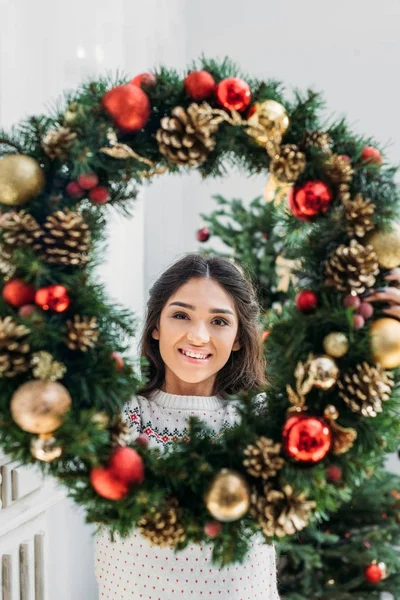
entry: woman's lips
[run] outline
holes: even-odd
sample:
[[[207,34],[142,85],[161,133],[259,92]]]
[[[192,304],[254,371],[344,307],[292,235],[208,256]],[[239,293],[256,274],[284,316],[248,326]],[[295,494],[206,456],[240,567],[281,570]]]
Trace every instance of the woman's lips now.
[[[208,362],[212,355],[210,354],[205,358],[201,359],[190,357],[183,353],[181,349],[179,349],[179,353],[182,358],[188,362],[194,364],[204,364]]]

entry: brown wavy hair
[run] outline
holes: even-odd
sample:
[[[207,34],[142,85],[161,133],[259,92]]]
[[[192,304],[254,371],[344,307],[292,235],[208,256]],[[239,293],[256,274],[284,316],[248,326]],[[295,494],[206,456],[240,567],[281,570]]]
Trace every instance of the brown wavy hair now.
[[[220,284],[233,300],[238,316],[238,339],[241,345],[240,349],[232,352],[226,364],[216,375],[213,394],[223,396],[244,391],[257,390],[265,386],[265,366],[259,322],[260,308],[250,275],[245,273],[243,268],[227,259],[217,256],[206,256],[196,253],[190,253],[174,262],[157,280],[150,289],[146,316],[140,345],[142,357],[146,358],[148,363],[143,372],[148,381],[138,393],[146,397],[153,391],[162,387],[165,377],[165,366],[159,351],[159,341],[152,338],[152,332],[159,324],[161,312],[168,300],[180,287],[193,278],[209,278]]]

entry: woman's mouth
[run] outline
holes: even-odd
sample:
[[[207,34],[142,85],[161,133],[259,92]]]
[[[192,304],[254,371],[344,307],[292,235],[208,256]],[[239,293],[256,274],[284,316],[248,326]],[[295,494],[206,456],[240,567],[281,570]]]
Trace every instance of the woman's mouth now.
[[[196,352],[186,351],[182,349],[179,349],[179,352],[182,356],[184,360],[193,364],[203,364],[208,362],[212,355],[207,353]]]

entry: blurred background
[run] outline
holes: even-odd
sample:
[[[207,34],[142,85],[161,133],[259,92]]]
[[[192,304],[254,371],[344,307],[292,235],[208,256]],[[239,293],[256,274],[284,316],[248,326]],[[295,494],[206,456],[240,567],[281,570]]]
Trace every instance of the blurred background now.
[[[27,115],[43,113],[56,102],[63,90],[74,88],[84,79],[117,70],[132,77],[162,64],[183,71],[200,55],[217,58],[228,56],[249,74],[262,79],[275,78],[283,82],[290,98],[293,88],[322,90],[328,107],[327,115],[346,115],[354,130],[374,137],[385,145],[387,160],[397,165],[400,159],[400,83],[398,75],[400,64],[400,1],[392,0],[377,3],[370,0],[336,0],[335,4],[314,0],[282,0],[278,3],[270,0],[232,1],[151,0],[140,2],[133,0],[71,0],[67,3],[47,0],[0,0],[0,125],[7,128]],[[210,213],[215,207],[212,195],[220,193],[227,198],[238,197],[249,201],[263,192],[265,177],[247,177],[244,173],[230,172],[224,179],[201,181],[198,174],[159,177],[144,187],[137,201],[134,218],[128,222],[117,216],[110,219],[109,250],[100,275],[106,283],[110,296],[128,306],[140,317],[143,313],[149,286],[167,265],[182,253],[198,249],[195,231],[203,225],[199,213]],[[91,529],[84,525],[81,513],[66,500],[60,491],[48,490],[40,498],[27,494],[22,508],[9,508],[6,521],[0,513],[0,554],[13,551],[22,540],[38,531],[46,533],[46,544],[51,544],[52,551],[45,575],[52,600],[97,599],[93,568]],[[398,458],[394,457],[389,467],[398,470]]]

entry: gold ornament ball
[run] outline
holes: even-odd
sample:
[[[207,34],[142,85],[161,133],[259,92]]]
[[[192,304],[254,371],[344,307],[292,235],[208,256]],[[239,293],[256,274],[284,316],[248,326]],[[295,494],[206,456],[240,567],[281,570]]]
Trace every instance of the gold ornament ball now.
[[[31,453],[37,460],[44,462],[51,462],[58,458],[62,455],[62,448],[58,446],[56,441],[50,432],[49,434],[43,434],[37,438],[33,438],[30,445]]]
[[[392,318],[380,318],[371,324],[370,331],[372,354],[374,362],[379,364],[386,369],[393,369],[400,366],[400,322]]]
[[[368,236],[365,243],[372,245],[378,257],[378,261],[380,266],[385,269],[392,269],[400,265],[400,223],[396,223],[391,231],[375,231]]]
[[[281,135],[285,132],[289,126],[289,119],[283,105],[273,100],[265,100],[267,101],[255,104],[255,113],[257,116],[260,123],[267,128],[276,127]],[[249,120],[251,122],[251,116]]]
[[[205,503],[208,510],[214,518],[222,522],[228,522],[236,520],[240,518],[248,511],[250,503],[250,490],[246,480],[242,475],[232,470],[226,469],[222,469],[213,479],[205,496]]]
[[[7,156],[0,160],[0,203],[7,205],[14,206],[22,205],[28,202],[33,198],[39,195],[43,189],[45,184],[45,178],[44,171],[36,160],[26,155],[15,154]]]
[[[326,353],[330,356],[334,358],[339,358],[344,356],[348,352],[349,346],[349,341],[347,337],[344,333],[340,332],[332,332],[326,336],[323,341],[323,347]]]
[[[44,434],[53,432],[62,424],[64,415],[70,410],[72,403],[71,397],[67,389],[58,382],[35,380],[21,385],[12,396],[10,405],[12,417],[19,427],[25,431],[36,434]]]
[[[337,380],[339,374],[339,370],[335,362],[330,356],[323,355],[313,359],[310,364],[309,369],[309,376],[313,379],[313,386],[323,390],[327,390],[334,386]]]

